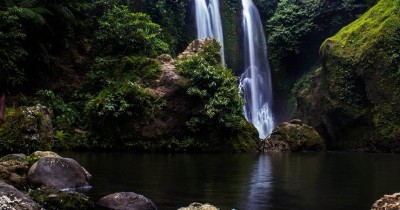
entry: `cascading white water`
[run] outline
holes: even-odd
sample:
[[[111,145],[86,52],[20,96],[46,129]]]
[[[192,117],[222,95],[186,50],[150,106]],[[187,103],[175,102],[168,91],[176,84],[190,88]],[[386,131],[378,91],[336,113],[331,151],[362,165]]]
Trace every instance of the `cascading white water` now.
[[[243,12],[243,21],[244,41],[245,69],[240,78],[240,83],[239,87],[243,94],[246,103],[244,107],[244,112],[246,119],[254,125],[258,130],[260,139],[265,139],[272,131],[274,127],[274,118],[271,110],[272,100],[272,89],[270,72],[269,61],[268,63],[265,35],[259,13],[252,0],[242,0]]]
[[[225,66],[224,43],[223,37],[221,17],[220,13],[219,0],[195,0],[195,10],[196,18],[197,34],[197,38],[214,38],[220,42],[221,46],[221,58],[223,66]]]

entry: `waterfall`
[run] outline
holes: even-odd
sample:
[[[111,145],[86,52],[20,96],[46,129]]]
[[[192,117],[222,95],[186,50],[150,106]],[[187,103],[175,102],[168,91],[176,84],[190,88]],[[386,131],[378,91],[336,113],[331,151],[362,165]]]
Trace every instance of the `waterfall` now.
[[[258,130],[260,139],[265,139],[272,131],[274,127],[274,118],[271,110],[272,100],[272,90],[270,70],[267,54],[266,40],[259,13],[252,0],[242,0],[243,12],[243,20],[242,20],[244,35],[244,44],[245,66],[244,71],[240,78],[240,83],[239,87],[241,90],[246,103],[243,109],[246,119],[254,125]]]
[[[214,38],[220,42],[221,46],[221,55],[222,65],[225,66],[224,42],[223,37],[221,17],[220,13],[219,0],[195,0],[195,12],[196,18],[197,34],[197,38]]]

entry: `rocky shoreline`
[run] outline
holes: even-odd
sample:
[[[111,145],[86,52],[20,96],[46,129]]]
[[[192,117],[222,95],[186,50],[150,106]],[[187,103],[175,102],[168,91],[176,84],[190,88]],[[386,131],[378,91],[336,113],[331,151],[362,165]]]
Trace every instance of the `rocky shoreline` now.
[[[62,157],[55,152],[47,151],[37,151],[27,156],[24,154],[10,154],[0,158],[0,209],[33,210],[56,210],[76,210],[106,209],[115,210],[119,209],[130,210],[155,210],[159,208],[149,199],[142,195],[137,194],[133,192],[118,192],[108,195],[106,195],[96,202],[92,200],[84,194],[84,191],[90,189],[89,181],[92,176],[86,169],[73,159]],[[180,208],[182,210],[215,210],[219,208],[207,204],[194,203],[189,206]]]

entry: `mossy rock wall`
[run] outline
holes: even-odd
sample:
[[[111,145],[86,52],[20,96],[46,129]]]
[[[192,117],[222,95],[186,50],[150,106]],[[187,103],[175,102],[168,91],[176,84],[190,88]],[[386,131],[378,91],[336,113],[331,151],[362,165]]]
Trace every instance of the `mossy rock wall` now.
[[[322,45],[320,51],[322,58],[322,68],[315,71],[309,83],[297,94],[297,105],[296,116],[316,128],[328,141],[328,148],[333,149],[354,149],[365,148],[370,150],[400,152],[400,141],[398,133],[400,125],[400,0],[380,0],[376,5],[354,22],[345,27],[334,36],[326,40]]]
[[[38,105],[31,107],[8,108],[6,112],[5,123],[0,126],[0,153],[11,152],[21,152],[28,153],[37,150],[50,150],[54,143],[54,135],[50,112],[45,106],[38,104]]]

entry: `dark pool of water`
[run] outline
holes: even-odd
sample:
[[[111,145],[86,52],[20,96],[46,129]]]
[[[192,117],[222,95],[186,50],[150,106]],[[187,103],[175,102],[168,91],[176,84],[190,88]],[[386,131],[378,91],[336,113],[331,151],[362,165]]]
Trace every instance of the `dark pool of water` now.
[[[343,153],[301,154],[281,154],[267,155],[245,154],[138,154],[116,153],[64,153],[63,156],[74,158],[91,172],[93,176],[90,184],[94,186],[88,193],[92,198],[96,199],[113,192],[130,191],[142,194],[152,200],[161,209],[174,209],[188,205],[192,202],[208,202],[222,209],[265,210],[272,209],[295,210],[319,210],[370,209],[373,202],[385,194],[400,192],[400,155],[380,154]]]

